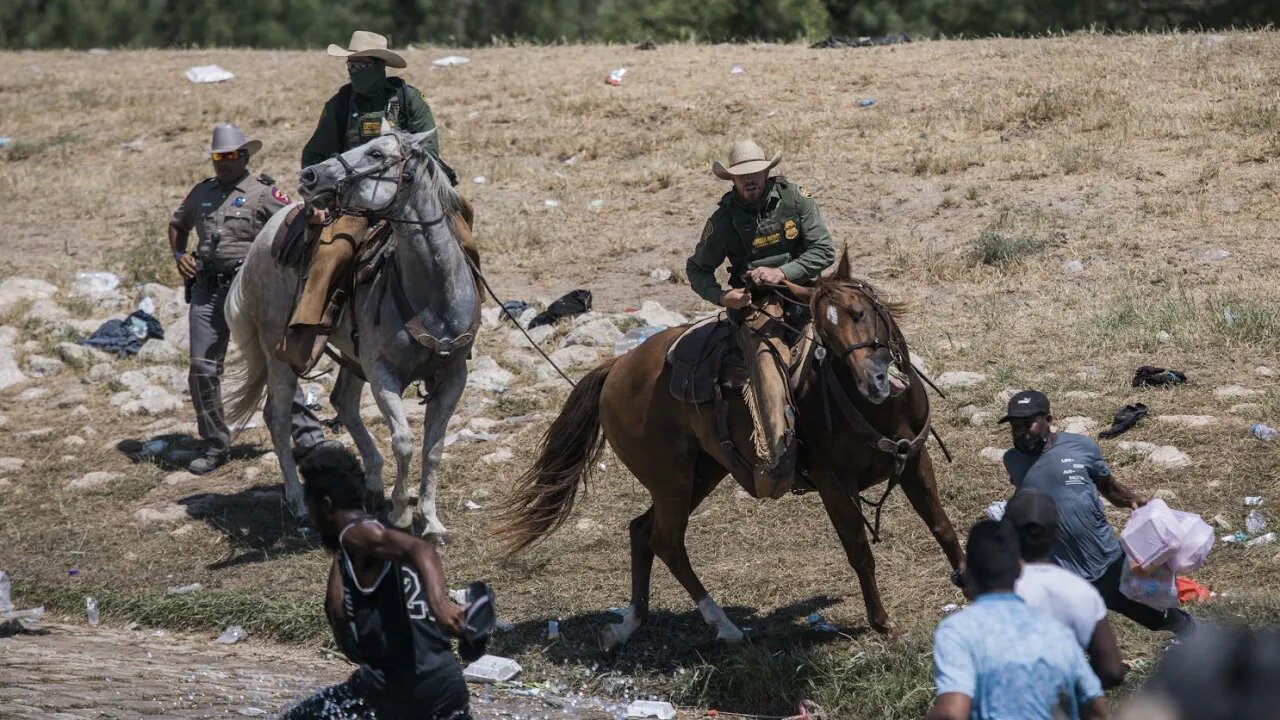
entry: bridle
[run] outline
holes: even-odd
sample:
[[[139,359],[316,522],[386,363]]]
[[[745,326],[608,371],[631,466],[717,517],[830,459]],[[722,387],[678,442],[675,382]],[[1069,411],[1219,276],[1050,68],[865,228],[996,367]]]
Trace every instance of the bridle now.
[[[335,215],[352,215],[399,224],[409,224],[427,227],[444,222],[445,214],[442,209],[437,217],[424,221],[401,218],[387,217],[395,209],[402,207],[406,200],[405,193],[415,180],[421,163],[427,161],[426,153],[420,150],[407,148],[400,133],[391,133],[397,144],[399,159],[387,159],[380,164],[358,171],[339,153],[333,156],[347,173],[335,182],[334,201]],[[370,209],[353,209],[343,202],[344,197],[350,202],[350,195],[359,182],[371,177],[378,182],[394,180],[396,184],[394,193],[388,202],[380,208]],[[396,168],[394,175],[383,175],[392,168]],[[428,170],[434,172],[434,165],[428,161]]]
[[[904,358],[901,345],[893,336],[887,308],[882,304],[872,288],[862,283],[854,283],[853,287],[873,306],[875,318],[873,339],[848,345],[838,356],[841,361],[845,360],[854,352],[865,349],[873,351],[883,349],[890,350],[893,363],[901,365]],[[810,302],[810,310],[813,317],[818,319],[817,306],[818,296],[816,293]],[[888,332],[889,340],[882,340],[879,333],[882,327]],[[840,309],[836,311],[851,315],[848,311]],[[825,350],[826,345],[819,344]],[[821,332],[817,334],[821,339]]]

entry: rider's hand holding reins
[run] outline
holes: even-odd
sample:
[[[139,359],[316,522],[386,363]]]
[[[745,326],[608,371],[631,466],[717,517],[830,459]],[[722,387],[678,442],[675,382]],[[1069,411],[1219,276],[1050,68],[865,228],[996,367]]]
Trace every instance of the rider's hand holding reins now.
[[[748,290],[741,288],[734,288],[722,293],[720,300],[720,304],[729,309],[741,309],[750,305],[751,301],[751,297]]]
[[[757,285],[782,285],[786,280],[786,276],[779,268],[769,267],[757,267],[749,270],[744,274],[750,283]]]

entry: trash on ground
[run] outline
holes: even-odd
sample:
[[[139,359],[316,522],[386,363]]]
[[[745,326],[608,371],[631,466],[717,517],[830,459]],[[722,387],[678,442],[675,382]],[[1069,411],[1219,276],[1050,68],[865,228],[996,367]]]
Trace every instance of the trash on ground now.
[[[677,716],[675,709],[670,703],[663,701],[637,700],[630,703],[626,709],[625,718],[632,719],[656,718],[660,720],[674,720]]]
[[[154,299],[150,296],[146,296],[139,301],[135,309],[154,316],[156,313],[156,307]]]
[[[190,68],[186,71],[185,75],[188,80],[193,83],[215,83],[233,79],[235,75],[217,65],[208,65],[206,66],[198,66]]]
[[[93,55],[106,55],[110,52],[108,49],[99,47],[95,47],[88,49],[87,53]]]
[[[1188,382],[1186,374],[1178,370],[1148,366],[1138,368],[1131,383],[1132,387],[1156,387],[1180,385]]]
[[[88,624],[95,627],[99,625],[100,619],[98,603],[94,597],[86,597],[85,600],[86,611]]]
[[[1007,501],[1002,500],[991,503],[985,510],[985,514],[988,519],[999,522],[1004,516],[1007,504]]]
[[[1138,424],[1142,419],[1146,417],[1149,411],[1148,407],[1143,402],[1130,405],[1126,405],[1115,412],[1112,427],[1098,433],[1098,438],[1111,438],[1120,435]]]
[[[1131,564],[1136,565],[1139,571],[1152,574],[1161,566],[1177,572],[1190,572],[1202,566],[1213,545],[1214,538],[1213,529],[1196,514],[1174,510],[1158,497],[1132,513],[1120,535],[1120,543]]]
[[[1256,422],[1251,425],[1250,431],[1253,436],[1260,440],[1267,442],[1274,441],[1278,433],[1276,429],[1260,422]]]
[[[1189,604],[1199,602],[1205,602],[1209,600],[1212,594],[1209,589],[1190,578],[1183,576],[1178,576],[1176,579],[1176,585],[1180,604]]]
[[[645,342],[648,338],[665,330],[666,326],[641,326],[630,330],[613,343],[613,355],[618,356],[629,352]]]
[[[873,106],[877,103],[875,98],[865,98],[859,101],[859,108],[868,108]]]
[[[1238,531],[1232,534],[1223,536],[1219,539],[1225,544],[1238,544],[1246,542],[1248,538],[1247,534],[1243,531]]]
[[[138,309],[124,320],[113,319],[105,322],[87,338],[79,340],[77,344],[93,348],[122,356],[131,356],[137,354],[147,339],[165,339],[164,331],[160,323],[154,316]]]
[[[551,208],[555,208],[560,206],[560,201],[553,199],[545,199],[543,202],[543,206]]]
[[[252,706],[247,706],[237,711],[239,715],[250,717],[259,717],[267,714],[267,710]]]
[[[1251,535],[1255,535],[1264,531],[1267,526],[1267,520],[1257,509],[1249,511],[1245,521],[1245,531]]]
[[[515,629],[514,623],[500,619],[495,622],[495,630],[499,632],[509,632]]]
[[[815,612],[806,617],[806,621],[811,629],[817,632],[831,633],[835,632],[839,632],[839,628],[825,619],[819,612]]]
[[[108,272],[76,272],[69,294],[74,297],[87,297],[94,298],[113,294],[120,284],[120,278],[115,274]]]
[[[226,628],[222,634],[216,639],[216,643],[228,645],[234,644],[245,638],[247,634],[240,625],[233,625]]]
[[[145,138],[139,138],[134,140],[120,143],[119,147],[120,149],[132,152],[142,152],[148,144]]]
[[[619,86],[623,83],[623,78],[627,72],[627,68],[618,68],[610,72],[605,81],[607,85],[615,86]]]
[[[1238,318],[1234,312],[1229,307],[1223,311],[1223,319],[1225,324],[1232,327],[1236,322]]]
[[[729,70],[730,74],[735,76],[743,74],[746,71],[740,66],[735,65]]]
[[[1062,266],[1063,271],[1069,274],[1078,274],[1084,271],[1083,263],[1079,260],[1071,260],[1063,263]]]
[[[486,184],[487,180],[486,176],[482,175],[477,176],[473,177],[473,184]]]
[[[432,64],[436,66],[445,67],[449,67],[461,65],[469,63],[471,61],[469,57],[454,55],[449,55],[432,60]]]
[[[509,300],[502,303],[502,307],[504,311],[502,314],[503,317],[513,322],[517,322],[521,315],[530,307],[528,303],[520,300]]]
[[[1230,256],[1230,252],[1220,249],[1205,252],[1201,255],[1201,259],[1207,261],[1215,261],[1225,259]]]
[[[12,142],[12,138],[7,136],[0,136],[0,148],[4,148]]]
[[[672,271],[664,268],[656,268],[649,273],[649,278],[660,281],[666,281],[670,280],[673,274]]]
[[[592,305],[592,295],[590,290],[578,289],[570,292],[552,302],[547,309],[533,318],[529,325],[529,329],[544,325],[551,325],[563,318],[579,315],[589,311]]]
[[[1246,496],[1244,499],[1244,506],[1259,506],[1263,504],[1263,496]]]
[[[521,666],[513,659],[492,655],[485,655],[471,663],[463,671],[464,677],[468,682],[487,683],[504,682],[509,681],[516,677],[522,670]]]
[[[474,432],[467,427],[457,432],[446,435],[443,442],[447,448],[458,442],[466,443],[489,442],[497,439],[495,435],[483,432]]]
[[[14,606],[11,599],[11,581],[6,572],[0,570],[0,612],[10,612],[14,610]]]
[[[168,587],[165,595],[176,596],[190,594],[202,590],[204,586],[198,582],[185,585]]]
[[[1170,341],[1172,337],[1167,331],[1162,330],[1156,334],[1157,340],[1162,343]]]
[[[944,605],[939,609],[945,614],[950,614],[954,612],[959,609],[959,605],[954,603],[949,603]]]
[[[1245,542],[1245,547],[1255,547],[1260,545],[1273,543],[1276,539],[1276,534],[1273,532],[1269,532],[1259,536]]]
[[[546,635],[548,640],[558,640],[560,636],[560,629],[558,621],[552,620],[547,622],[547,631]]]
[[[907,33],[885,36],[863,36],[859,37],[837,36],[830,36],[811,45],[810,49],[831,49],[858,48],[891,45],[911,42],[911,38]]]
[[[467,510],[477,510],[482,509],[482,506],[475,502],[471,500],[467,500],[464,505]]]
[[[1166,565],[1160,565],[1148,572],[1136,569],[1127,562],[1123,564],[1120,585],[1121,593],[1132,600],[1159,610],[1167,610],[1178,606],[1178,595],[1174,572]]]

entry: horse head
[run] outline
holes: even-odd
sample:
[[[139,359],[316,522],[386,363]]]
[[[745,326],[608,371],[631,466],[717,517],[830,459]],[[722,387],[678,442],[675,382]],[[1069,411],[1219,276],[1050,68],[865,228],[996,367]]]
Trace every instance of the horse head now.
[[[329,206],[361,214],[377,214],[392,209],[402,188],[414,182],[420,161],[430,162],[427,144],[436,131],[412,134],[388,128],[384,134],[364,144],[302,170],[299,177],[298,191],[308,203],[322,207]]]
[[[816,333],[821,344],[831,356],[831,361],[843,366],[854,380],[858,392],[871,403],[880,404],[890,396],[890,365],[903,362],[905,350],[895,320],[902,310],[901,306],[882,300],[875,289],[867,283],[852,277],[846,249],[834,274],[821,278],[811,287],[803,287],[787,283],[796,298],[809,304]]]

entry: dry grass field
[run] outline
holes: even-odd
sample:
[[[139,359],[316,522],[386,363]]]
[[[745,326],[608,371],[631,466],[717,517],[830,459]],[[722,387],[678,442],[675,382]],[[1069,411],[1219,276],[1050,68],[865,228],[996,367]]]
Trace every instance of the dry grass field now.
[[[444,48],[409,50],[406,78],[424,90],[441,125],[442,147],[477,210],[479,239],[492,283],[505,297],[531,300],[589,287],[599,312],[617,313],[651,299],[687,313],[705,309],[683,281],[684,261],[724,186],[708,170],[738,136],[784,151],[783,173],[812,189],[832,231],[863,275],[912,307],[904,331],[933,374],[956,369],[985,373],[988,379],[935,402],[935,419],[957,460],[938,469],[943,499],[955,525],[964,528],[1010,491],[1002,469],[979,456],[984,447],[1007,447],[1008,435],[994,424],[1006,390],[1037,386],[1054,398],[1058,417],[1085,416],[1103,427],[1125,402],[1145,401],[1153,416],[1120,439],[1177,446],[1192,463],[1168,470],[1102,441],[1120,480],[1171,505],[1243,527],[1243,496],[1263,495],[1265,514],[1280,504],[1277,449],[1249,436],[1252,421],[1280,424],[1280,386],[1258,366],[1280,367],[1280,269],[1273,240],[1280,232],[1280,35],[1260,33],[929,42],[875,49],[812,50],[799,46],[666,46],[652,52],[597,46],[470,50],[468,66],[431,67]],[[454,581],[484,577],[498,589],[501,614],[517,626],[494,645],[524,663],[528,677],[606,693],[656,692],[697,708],[777,714],[810,697],[843,718],[918,718],[932,695],[929,641],[944,604],[962,601],[937,547],[899,493],[889,503],[876,555],[880,586],[892,617],[911,632],[890,644],[869,633],[857,584],[816,496],[761,502],[741,498],[725,483],[692,519],[689,554],[713,594],[755,639],[743,648],[718,649],[684,592],[660,565],[654,572],[655,617],[616,658],[600,657],[590,631],[630,597],[626,522],[647,507],[643,490],[612,460],[564,530],[512,562],[496,554],[488,511],[529,460],[544,422],[514,434],[511,463],[479,463],[492,446],[454,446],[443,466],[443,519],[455,534],[444,555]],[[21,598],[76,615],[87,593],[100,598],[105,621],[210,630],[235,621],[259,637],[319,645],[328,642],[319,603],[327,558],[298,532],[279,503],[275,465],[252,449],[213,477],[185,480],[151,464],[132,465],[115,447],[122,438],[147,439],[150,419],[119,418],[102,384],[86,384],[91,420],[73,419],[52,403],[1,398],[0,456],[24,458],[27,465],[0,483],[0,559]],[[8,215],[0,240],[0,274],[47,278],[65,288],[75,270],[110,269],[133,281],[178,282],[163,241],[166,215],[209,168],[203,151],[214,121],[235,121],[267,145],[253,166],[292,188],[299,153],[324,101],[343,79],[342,63],[319,52],[212,51],[0,54],[0,133],[16,139],[0,156],[0,190]],[[1280,546],[1218,546],[1198,578],[1220,594],[1203,614],[1253,624],[1280,620]],[[516,388],[476,411],[491,417],[558,410],[564,392],[535,390],[524,372]],[[1125,655],[1146,673],[1167,641],[1115,617]],[[1131,390],[1128,378],[1146,363],[1185,370],[1193,383],[1171,390]],[[177,501],[193,518],[175,525],[137,523],[136,509]],[[65,483],[93,469],[125,474],[104,493],[70,493]],[[213,62],[238,75],[227,84],[190,85],[181,71]],[[803,619],[816,610],[846,631],[833,637],[811,634]],[[482,334],[478,354],[500,355],[509,346],[505,331]],[[68,451],[61,439],[87,425],[96,431],[84,447]],[[1213,416],[1204,428],[1159,420],[1168,415]],[[168,598],[165,587],[199,581],[205,592]],[[564,632],[558,644],[544,640],[545,622],[559,617]],[[60,393],[84,370],[64,372],[45,385]],[[609,69],[630,68],[621,88],[603,84]],[[267,435],[254,429],[240,439],[265,451]],[[672,283],[648,278],[654,267],[676,271]],[[1223,397],[1217,390],[1242,385],[1252,397]],[[46,438],[21,435],[40,426],[55,428]]]

